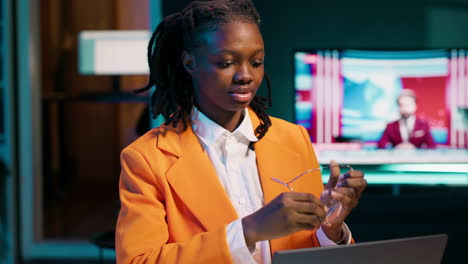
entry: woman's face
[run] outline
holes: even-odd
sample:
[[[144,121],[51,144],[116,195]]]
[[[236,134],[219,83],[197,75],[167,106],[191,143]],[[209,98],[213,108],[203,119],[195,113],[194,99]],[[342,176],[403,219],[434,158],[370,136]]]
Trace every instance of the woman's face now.
[[[239,22],[231,22],[220,26],[217,30],[205,32],[200,36],[201,44],[190,53],[185,53],[183,57],[185,67],[192,77],[195,90],[195,98],[197,107],[210,118],[219,123],[234,117],[240,117],[241,112],[253,99],[263,79],[264,73],[264,45],[262,37],[256,24]]]

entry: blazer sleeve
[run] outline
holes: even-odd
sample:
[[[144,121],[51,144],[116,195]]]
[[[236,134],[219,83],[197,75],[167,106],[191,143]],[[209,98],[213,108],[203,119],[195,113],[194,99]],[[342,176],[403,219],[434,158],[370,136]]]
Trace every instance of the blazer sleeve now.
[[[426,123],[425,126],[425,143],[427,148],[432,149],[436,148],[436,144],[432,136],[430,129],[429,123]]]
[[[390,131],[390,127],[391,126],[387,125],[380,139],[377,143],[378,148],[381,149],[385,149],[390,141],[390,134],[389,136]]]
[[[121,154],[121,162],[122,168],[119,185],[121,208],[116,228],[116,250],[117,264],[134,263],[232,263],[226,240],[226,225],[214,230],[197,234],[187,241],[176,243],[168,243],[171,235],[168,230],[166,219],[165,205],[162,184],[158,183],[159,178],[155,176],[153,171],[143,156],[138,152],[127,147]]]

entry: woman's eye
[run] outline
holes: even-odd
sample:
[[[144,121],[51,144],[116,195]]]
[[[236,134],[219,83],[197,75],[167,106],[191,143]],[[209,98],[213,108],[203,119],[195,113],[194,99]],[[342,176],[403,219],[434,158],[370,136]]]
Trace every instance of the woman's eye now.
[[[254,61],[250,64],[253,65],[251,66],[258,67],[263,65],[263,61]]]
[[[219,66],[222,68],[227,68],[234,64],[235,63],[228,61],[230,62],[223,62],[219,63]]]

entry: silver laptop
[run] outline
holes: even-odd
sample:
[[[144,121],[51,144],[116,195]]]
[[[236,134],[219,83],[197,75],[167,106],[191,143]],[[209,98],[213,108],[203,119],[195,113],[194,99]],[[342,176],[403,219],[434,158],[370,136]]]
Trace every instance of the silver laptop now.
[[[446,234],[433,235],[387,240],[360,243],[330,247],[322,247],[292,250],[288,250],[276,252],[273,258],[273,264],[300,264],[305,263],[334,264],[339,263],[352,264],[356,263],[361,264],[414,264],[418,263],[431,264],[440,264],[442,260],[448,237]]]

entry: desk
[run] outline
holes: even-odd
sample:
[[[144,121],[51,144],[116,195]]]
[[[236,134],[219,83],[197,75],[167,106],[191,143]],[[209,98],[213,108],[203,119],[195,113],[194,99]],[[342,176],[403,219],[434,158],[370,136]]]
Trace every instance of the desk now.
[[[319,163],[323,164],[327,163],[332,159],[344,164],[410,164],[455,163],[468,164],[468,149],[425,149],[403,150],[376,149],[370,150],[363,149],[355,150],[321,150],[317,147],[317,156]]]
[[[376,185],[386,185],[391,186],[393,196],[398,196],[400,192],[400,187],[405,185],[418,186],[436,186],[459,187],[468,187],[468,163],[463,164],[402,164],[362,165],[353,164],[353,169],[363,171],[369,186]],[[329,170],[325,169],[322,174],[323,182],[326,183],[329,177]]]

